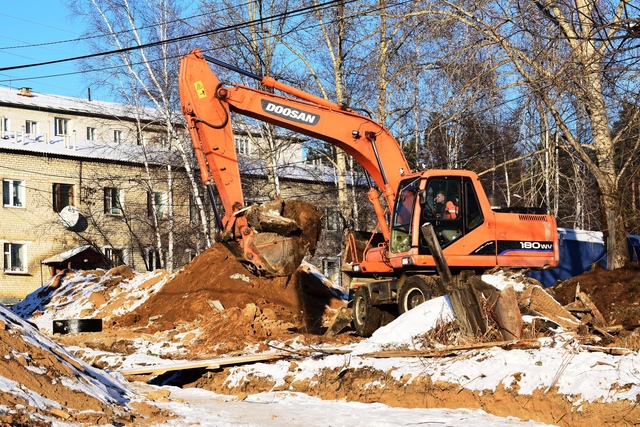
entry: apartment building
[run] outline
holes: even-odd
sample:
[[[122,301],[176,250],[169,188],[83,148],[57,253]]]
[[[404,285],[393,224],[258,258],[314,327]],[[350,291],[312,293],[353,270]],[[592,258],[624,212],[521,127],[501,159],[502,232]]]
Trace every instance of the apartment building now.
[[[110,267],[114,265],[127,264],[138,270],[150,270],[163,265],[169,229],[169,197],[171,197],[173,235],[178,236],[173,250],[175,266],[185,265],[204,244],[198,241],[198,223],[193,220],[192,198],[182,160],[166,143],[163,128],[150,109],[136,112],[124,105],[42,94],[23,88],[19,90],[0,89],[0,173],[3,201],[0,211],[0,242],[3,248],[3,262],[0,277],[0,298],[22,298],[50,279],[51,274],[62,268]]]
[[[152,270],[165,265],[171,235],[174,271],[186,264],[207,246],[194,200],[191,182],[184,168],[184,160],[166,141],[165,129],[153,110],[135,110],[126,105],[37,93],[27,88],[17,90],[0,88],[0,173],[3,201],[0,211],[0,242],[3,248],[3,263],[0,272],[0,299],[20,299],[47,282],[55,272],[63,268],[107,268],[124,263],[139,271]],[[298,198],[312,202],[325,211],[325,230],[315,255],[308,260],[329,276],[337,279],[340,265],[340,232],[336,207],[335,178],[330,169],[305,162],[301,145],[292,144],[275,158],[280,190],[284,198]],[[267,201],[272,195],[266,177],[266,165],[255,138],[239,130],[236,139],[247,203]],[[373,217],[363,208],[361,218]],[[362,193],[361,207],[367,205],[366,196]]]

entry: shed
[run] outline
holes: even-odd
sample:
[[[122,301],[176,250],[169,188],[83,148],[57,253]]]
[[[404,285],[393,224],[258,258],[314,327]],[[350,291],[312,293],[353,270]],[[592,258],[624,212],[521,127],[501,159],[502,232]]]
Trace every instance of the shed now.
[[[102,253],[90,245],[82,245],[50,257],[42,261],[41,263],[50,267],[52,276],[65,269],[88,270],[99,268],[108,268],[107,264]]]

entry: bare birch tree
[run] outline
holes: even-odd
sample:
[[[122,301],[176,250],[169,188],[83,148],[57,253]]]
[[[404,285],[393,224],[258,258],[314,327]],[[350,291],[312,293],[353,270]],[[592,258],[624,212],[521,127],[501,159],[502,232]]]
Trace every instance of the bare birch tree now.
[[[104,68],[101,80],[121,99],[135,107],[135,111],[142,111],[145,106],[152,106],[159,115],[158,119],[165,127],[165,136],[162,143],[167,149],[177,149],[181,156],[194,195],[193,200],[199,212],[202,235],[207,248],[212,242],[208,219],[200,194],[200,187],[191,165],[192,157],[184,146],[190,143],[175,125],[183,120],[178,115],[177,60],[183,52],[175,44],[161,43],[154,46],[107,56],[105,62],[113,66]],[[89,17],[94,24],[88,35],[95,49],[104,51],[144,45],[145,43],[162,41],[181,34],[184,28],[179,20],[178,2],[171,0],[85,0],[71,3],[70,8],[79,16]],[[174,249],[173,178],[172,166],[169,162],[166,166],[168,191],[169,223],[166,243],[167,254],[166,269],[173,270]],[[161,252],[165,244],[158,231],[158,218],[155,218],[157,248]],[[148,179],[149,192],[153,193],[153,181]],[[140,144],[145,148],[149,141],[141,140]]]
[[[472,2],[436,1],[426,6],[423,13],[446,20],[453,20],[483,36],[483,43],[478,47],[501,54],[504,77],[511,82],[511,91],[520,90],[538,97],[552,116],[561,136],[562,143],[568,145],[588,168],[598,185],[603,229],[606,235],[608,268],[622,267],[628,258],[625,228],[622,215],[620,179],[629,166],[629,159],[616,163],[615,149],[619,141],[619,134],[612,134],[611,120],[623,99],[637,102],[637,90],[630,79],[637,77],[636,60],[638,49],[638,8],[628,0],[579,0],[575,2],[556,0],[519,1],[508,3],[498,1]],[[576,101],[589,123],[589,140],[581,140],[576,133],[571,109],[566,109],[567,103]]]
[[[204,31],[222,27],[227,30],[211,34],[205,50],[209,50],[211,55],[240,68],[261,76],[267,75],[281,78],[286,71],[278,36],[287,32],[288,21],[286,12],[289,7],[289,1],[263,1],[251,0],[241,3],[228,0],[206,0],[201,3],[207,12],[203,17],[200,27]],[[243,117],[236,117],[235,121],[243,126],[259,156],[263,160],[270,189],[269,194],[272,199],[281,192],[278,168],[280,157],[290,143],[288,138],[281,137],[282,131],[269,124],[257,122]],[[230,82],[243,82],[243,77],[237,74],[228,74],[227,70],[222,69],[215,72],[223,76],[229,75]],[[255,81],[244,82],[248,85],[257,85]]]

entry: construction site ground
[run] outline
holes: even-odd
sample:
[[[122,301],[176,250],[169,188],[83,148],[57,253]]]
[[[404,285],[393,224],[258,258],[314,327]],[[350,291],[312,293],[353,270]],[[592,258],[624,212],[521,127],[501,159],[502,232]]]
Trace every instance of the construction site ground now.
[[[616,271],[594,270],[547,290],[563,306],[574,303],[579,292],[586,294],[606,321],[598,325],[590,318],[572,318],[579,326],[563,329],[551,321],[518,349],[461,336],[455,325],[440,323],[402,342],[381,335],[365,341],[347,327],[333,337],[324,334],[333,316],[346,305],[346,296],[306,264],[292,277],[269,279],[251,275],[222,245],[215,245],[173,276],[163,271],[141,274],[124,267],[106,271],[63,272],[12,310],[39,328],[44,344],[34,346],[30,327],[8,317],[0,322],[0,341],[6,361],[0,365],[0,425],[52,425],[54,419],[75,425],[159,425],[178,416],[164,403],[181,404],[163,387],[198,388],[233,397],[238,402],[259,393],[296,392],[329,400],[370,403],[379,402],[397,408],[476,408],[493,415],[562,426],[595,425],[635,425],[640,423],[640,361],[637,328],[640,324],[640,268],[635,264]],[[135,392],[127,391],[120,369],[182,361],[230,359],[248,355],[267,355],[258,363],[232,363],[213,369],[199,368],[129,376]],[[102,319],[103,331],[53,334],[53,321],[63,319]],[[3,377],[60,404],[36,404],[2,382]],[[386,336],[397,337],[418,322],[400,320]],[[69,382],[96,386],[105,391],[88,398],[81,387],[68,387]],[[49,339],[62,346],[68,354],[45,342]],[[117,385],[103,385],[115,375]],[[531,285],[529,280],[518,279],[524,288]],[[46,375],[67,380],[42,380]],[[583,310],[575,316],[594,315]]]

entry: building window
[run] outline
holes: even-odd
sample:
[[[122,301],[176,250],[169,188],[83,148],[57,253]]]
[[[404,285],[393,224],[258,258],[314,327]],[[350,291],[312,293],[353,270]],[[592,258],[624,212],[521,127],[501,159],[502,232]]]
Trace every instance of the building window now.
[[[25,182],[20,180],[13,180],[7,179],[3,181],[3,205],[6,207],[23,207],[25,200]]]
[[[198,218],[198,213],[197,206],[195,202],[195,199],[193,195],[189,195],[189,220],[192,221],[196,221]]]
[[[153,217],[155,206],[155,215],[159,218],[165,217],[167,210],[167,194],[162,192],[156,192],[150,193],[150,191],[147,195],[147,211],[148,217]]]
[[[336,209],[332,208],[325,208],[324,223],[325,230],[334,231],[338,230],[338,213]]]
[[[91,127],[87,127],[87,134],[86,136],[87,140],[91,141],[95,141],[96,137],[96,128]]]
[[[74,205],[74,185],[70,184],[63,184],[53,183],[53,210],[56,212],[61,212],[64,207]]]
[[[185,251],[186,263],[188,263],[192,261],[196,256],[196,251],[192,249],[186,249]]]
[[[120,143],[122,142],[122,131],[120,130],[114,130],[114,142],[119,144]]]
[[[36,136],[38,132],[38,123],[35,121],[27,120],[25,123],[25,133],[31,137],[33,137],[32,138]]]
[[[4,272],[27,272],[27,257],[26,244],[18,243],[4,243]]]
[[[10,131],[10,119],[5,117],[3,117],[2,124],[2,130],[3,132],[7,132]]]
[[[121,248],[105,247],[104,246],[103,251],[106,259],[110,262],[112,266],[117,266],[125,264],[124,259],[125,261],[124,254],[124,249]]]
[[[151,247],[146,249],[146,261],[147,271],[151,271],[163,268],[163,266],[166,262],[166,251],[159,251],[155,248]]]
[[[237,153],[243,155],[247,155],[251,153],[251,144],[249,139],[247,138],[236,138],[235,142],[236,146]]]
[[[68,128],[68,119],[59,118],[55,118],[54,127],[55,125],[55,135],[58,136],[65,136],[69,134],[67,132]]]
[[[114,215],[121,216],[123,213],[124,191],[120,189],[112,187],[104,187],[104,212],[109,215]]]

